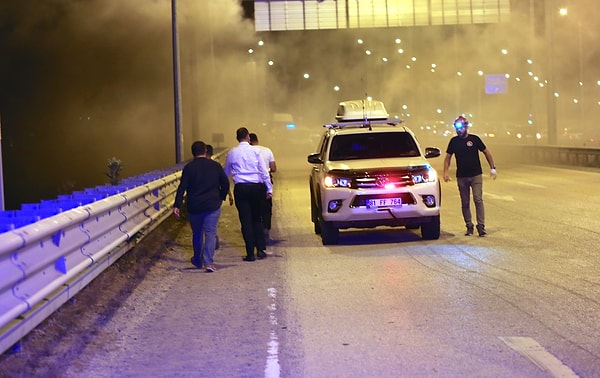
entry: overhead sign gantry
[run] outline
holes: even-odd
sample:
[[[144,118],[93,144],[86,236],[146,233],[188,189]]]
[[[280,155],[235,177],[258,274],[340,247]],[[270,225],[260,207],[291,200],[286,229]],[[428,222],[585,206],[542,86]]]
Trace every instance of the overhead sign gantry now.
[[[510,0],[255,0],[254,5],[255,27],[257,31],[308,30],[384,27],[396,27],[442,25],[497,23],[509,21],[510,11]]]

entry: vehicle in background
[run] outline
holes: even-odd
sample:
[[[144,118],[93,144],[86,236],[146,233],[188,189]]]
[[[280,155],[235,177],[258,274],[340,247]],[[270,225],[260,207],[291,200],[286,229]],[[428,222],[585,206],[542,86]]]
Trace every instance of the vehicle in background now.
[[[268,123],[264,123],[253,131],[257,133],[262,144],[271,148],[278,158],[285,157],[281,154],[299,156],[304,156],[313,150],[320,137],[320,129],[316,132],[315,128],[309,128],[304,124],[300,123],[289,113],[273,113],[272,117]]]

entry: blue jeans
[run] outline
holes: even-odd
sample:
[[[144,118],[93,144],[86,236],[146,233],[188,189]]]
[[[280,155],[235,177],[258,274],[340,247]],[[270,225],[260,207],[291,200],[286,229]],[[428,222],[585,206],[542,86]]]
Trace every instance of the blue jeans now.
[[[468,228],[473,228],[472,218],[470,204],[471,191],[473,196],[473,201],[475,205],[477,226],[485,227],[485,215],[483,199],[483,179],[481,175],[471,177],[463,177],[457,178],[457,182],[461,201],[461,207],[463,216],[465,223]]]
[[[218,221],[221,213],[221,208],[211,212],[195,213],[188,213],[188,217],[193,233],[192,239],[194,254],[194,260],[201,265],[211,265],[215,262],[213,260],[216,242]]]

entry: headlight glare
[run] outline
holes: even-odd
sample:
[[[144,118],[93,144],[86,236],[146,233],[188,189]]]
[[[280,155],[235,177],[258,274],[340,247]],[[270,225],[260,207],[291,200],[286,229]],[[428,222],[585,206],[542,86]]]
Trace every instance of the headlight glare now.
[[[430,168],[419,171],[412,174],[412,178],[413,184],[420,184],[425,183],[436,182],[438,177],[437,178],[437,173],[434,169],[430,167]]]
[[[350,187],[350,179],[345,177],[340,177],[332,175],[326,175],[324,179],[324,186],[329,188],[336,187]]]

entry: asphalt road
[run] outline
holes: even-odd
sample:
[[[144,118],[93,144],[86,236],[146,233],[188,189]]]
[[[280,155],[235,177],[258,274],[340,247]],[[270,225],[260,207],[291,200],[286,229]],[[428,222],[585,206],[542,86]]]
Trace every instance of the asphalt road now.
[[[341,231],[339,245],[324,247],[313,229],[309,213],[308,164],[291,164],[280,158],[275,183],[273,239],[266,261],[242,262],[243,246],[235,208],[224,205],[220,226],[221,247],[216,256],[217,273],[206,273],[190,268],[191,244],[189,226],[182,227],[173,240],[151,242],[162,251],[133,292],[118,303],[119,309],[102,324],[95,324],[94,337],[64,363],[62,376],[127,377],[569,377],[600,377],[600,172],[531,166],[499,166],[497,181],[486,178],[484,185],[488,237],[465,236],[455,180],[444,184],[440,240],[422,242],[419,230],[385,228]],[[98,301],[106,301],[99,288]]]

